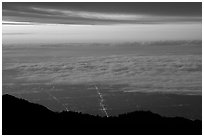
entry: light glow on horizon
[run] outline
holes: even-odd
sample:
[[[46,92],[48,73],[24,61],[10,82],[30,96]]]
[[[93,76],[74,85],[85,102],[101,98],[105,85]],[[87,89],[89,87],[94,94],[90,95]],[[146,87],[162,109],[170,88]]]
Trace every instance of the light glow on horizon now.
[[[16,25],[3,25],[3,44],[25,44],[29,42],[35,44],[48,43],[46,44],[54,43],[58,44],[59,43],[66,43],[79,42],[77,43],[97,42],[101,43],[102,42],[126,42],[145,41],[149,41],[172,40],[201,40],[202,29],[202,24],[198,23],[193,24],[139,24],[135,25],[131,24],[127,25],[85,25],[76,25],[44,24],[40,24],[22,25],[24,24]]]

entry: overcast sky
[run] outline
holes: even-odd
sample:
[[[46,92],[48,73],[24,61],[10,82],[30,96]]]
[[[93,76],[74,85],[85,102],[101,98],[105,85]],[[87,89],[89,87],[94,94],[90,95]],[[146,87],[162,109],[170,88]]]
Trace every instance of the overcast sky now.
[[[201,14],[202,12],[201,3],[127,3],[129,2],[123,3],[89,3],[91,2],[83,3],[53,3],[3,3],[3,20],[8,21],[28,22],[43,23],[53,23],[60,24],[58,23],[71,24],[104,24],[127,23],[156,23],[179,22],[201,22]]]
[[[29,40],[37,40],[46,42],[50,39],[56,38],[57,41],[70,42],[80,41],[83,42],[92,40],[93,42],[102,41],[114,41],[118,40],[127,41],[150,40],[181,39],[181,40],[190,39],[201,39],[202,3],[157,3],[159,2],[152,3],[148,2],[144,3],[140,3],[136,2],[132,3],[128,2],[122,3],[116,2],[118,3],[98,3],[100,2],[93,3],[89,2],[83,3],[79,2],[75,3],[69,3],[71,2],[63,3],[62,2],[56,3],[51,2],[45,3],[24,3],[20,2],[16,3],[10,2],[3,2],[2,6],[3,24],[3,42],[21,42],[22,39]],[[63,34],[63,37],[57,37],[56,32],[58,35]],[[35,33],[35,35],[30,36]]]

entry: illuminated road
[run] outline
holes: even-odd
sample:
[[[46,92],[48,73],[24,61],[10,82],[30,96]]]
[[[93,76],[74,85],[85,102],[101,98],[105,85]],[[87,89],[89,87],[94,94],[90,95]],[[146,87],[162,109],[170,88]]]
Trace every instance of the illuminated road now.
[[[103,105],[104,100],[102,95],[99,90],[97,86],[95,84],[95,88],[100,98],[100,102],[101,110],[105,113],[106,117],[110,117],[109,116],[106,109],[104,103]]]
[[[56,97],[49,92],[45,91],[44,92],[49,95],[52,99],[59,103],[66,111],[70,111],[69,110],[66,106],[65,104],[61,103],[61,101]],[[54,85],[52,88],[54,89]],[[43,91],[43,90],[42,89],[42,91]]]

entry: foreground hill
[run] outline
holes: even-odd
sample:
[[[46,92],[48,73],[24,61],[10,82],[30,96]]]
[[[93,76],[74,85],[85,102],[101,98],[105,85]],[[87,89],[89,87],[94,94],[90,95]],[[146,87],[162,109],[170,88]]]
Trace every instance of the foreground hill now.
[[[138,111],[130,113],[120,115],[117,117],[109,117],[109,118],[74,112],[53,112],[43,106],[37,104],[31,103],[25,100],[14,97],[10,95],[3,95],[2,100],[2,124],[3,134],[60,134],[78,134],[76,135],[85,134],[99,135],[102,134],[117,134],[115,135],[124,134],[142,134],[146,135],[151,134],[185,134],[202,134],[202,122],[198,120],[194,121],[179,117],[163,117],[157,114],[147,111]]]

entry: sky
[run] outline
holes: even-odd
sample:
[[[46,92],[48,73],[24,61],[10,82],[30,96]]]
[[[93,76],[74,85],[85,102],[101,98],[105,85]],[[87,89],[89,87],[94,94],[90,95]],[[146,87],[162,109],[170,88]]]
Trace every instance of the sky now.
[[[52,2],[42,3],[43,2],[36,3],[30,2],[26,3],[20,2],[17,3],[13,2],[3,2],[2,6],[3,38],[3,44],[7,44],[36,43],[52,43],[93,42],[123,42],[146,41],[169,40],[201,40],[202,29],[202,3],[197,2],[193,3],[172,3],[158,3],[160,2],[153,3],[149,2],[143,3],[133,2],[135,3],[125,2],[127,3],[115,2],[94,2],[96,3],[88,2],[85,3],[81,2],[70,2],[64,3],[60,2],[56,3]]]
[[[4,84],[27,83],[51,83],[58,84],[62,83],[69,84],[98,82],[104,84],[130,84],[122,90],[128,92],[172,92],[186,94],[201,94],[202,88],[202,38],[202,24],[201,7],[202,3],[104,3],[89,3],[2,3],[3,8],[2,13],[3,17],[3,80]],[[24,44],[32,47],[19,47],[17,46]],[[16,45],[14,46],[4,46],[5,45]]]

